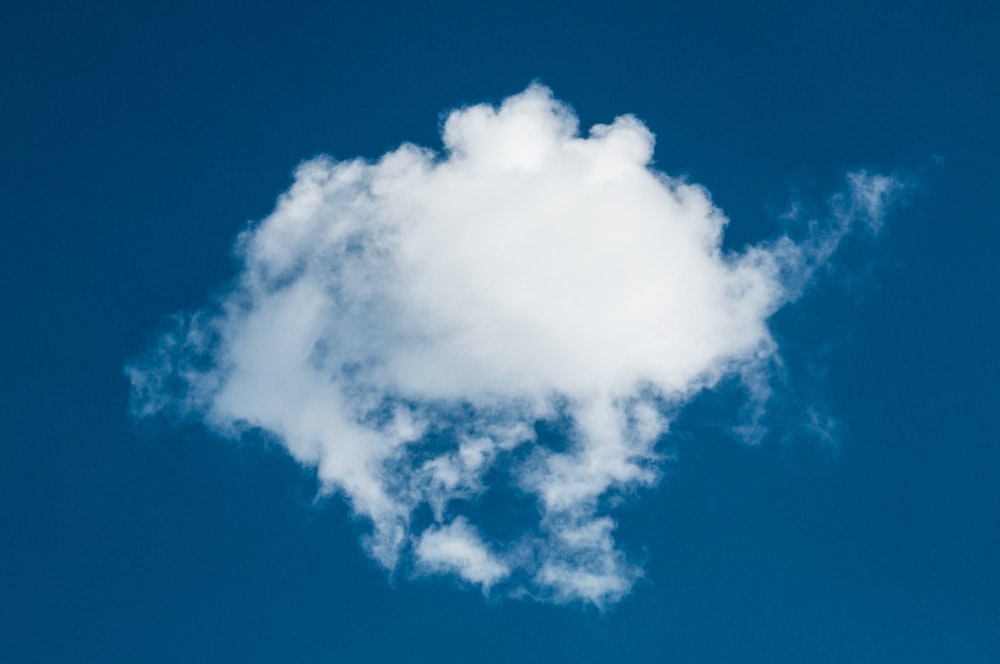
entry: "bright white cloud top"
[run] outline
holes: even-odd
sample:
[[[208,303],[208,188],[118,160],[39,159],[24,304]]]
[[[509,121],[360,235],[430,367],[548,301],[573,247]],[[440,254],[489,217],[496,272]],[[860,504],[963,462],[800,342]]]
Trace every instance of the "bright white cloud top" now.
[[[315,159],[302,164],[271,215],[242,234],[236,246],[243,265],[235,284],[210,307],[184,318],[128,369],[137,414],[165,411],[198,418],[226,436],[257,428],[276,438],[300,463],[315,467],[325,489],[345,495],[357,515],[372,524],[364,546],[382,566],[422,573],[455,575],[486,590],[604,606],[626,595],[642,571],[615,545],[614,497],[658,481],[658,443],[668,428],[667,412],[729,375],[755,380],[778,351],[767,318],[792,298],[858,219],[876,228],[898,182],[886,176],[853,172],[824,229],[797,243],[785,237],[731,254],[720,247],[726,219],[703,188],[652,169],[653,135],[638,119],[625,115],[580,137],[575,115],[543,86],[535,85],[495,107],[480,105],[453,111],[443,126],[443,155],[407,143],[375,161]],[[480,502],[493,491],[531,506],[503,536],[492,533]],[[559,421],[566,435],[558,446],[538,438],[536,424]]]

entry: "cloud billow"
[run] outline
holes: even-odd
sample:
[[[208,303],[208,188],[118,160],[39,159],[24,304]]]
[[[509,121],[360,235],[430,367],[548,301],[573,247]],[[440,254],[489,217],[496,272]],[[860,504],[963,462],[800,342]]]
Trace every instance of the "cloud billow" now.
[[[443,126],[443,154],[407,143],[375,161],[316,158],[301,165],[270,216],[246,230],[236,244],[242,268],[233,286],[209,307],[183,318],[128,368],[135,414],[145,416],[161,411],[199,419],[226,436],[261,429],[279,441],[298,462],[315,468],[324,489],[342,494],[371,528],[363,544],[380,565],[417,574],[451,574],[491,592],[606,606],[625,596],[643,571],[614,542],[613,498],[658,482],[659,443],[669,424],[668,415],[698,392],[734,375],[754,383],[778,351],[766,321],[779,307],[793,299],[858,219],[875,229],[898,182],[887,176],[852,172],[829,222],[798,243],[785,237],[734,253],[720,247],[727,220],[704,188],[652,169],[653,135],[638,119],[628,115],[579,135],[576,116],[543,86],[534,85],[497,106],[479,105],[452,111]],[[512,534],[496,535],[477,514],[480,501],[492,492],[506,492],[531,506]],[[560,422],[565,434],[557,445],[537,434],[543,422]]]

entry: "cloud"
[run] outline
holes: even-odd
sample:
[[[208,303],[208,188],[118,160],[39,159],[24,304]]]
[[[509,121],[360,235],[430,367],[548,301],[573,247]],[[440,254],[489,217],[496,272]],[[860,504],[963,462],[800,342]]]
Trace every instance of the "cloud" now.
[[[298,462],[315,468],[325,490],[344,495],[357,515],[372,525],[364,547],[384,567],[455,575],[488,591],[607,606],[624,596],[643,572],[614,541],[616,499],[658,482],[661,440],[677,407],[727,377],[738,376],[765,402],[765,369],[778,353],[766,321],[777,309],[794,298],[858,221],[877,227],[896,184],[889,176],[852,172],[829,220],[814,223],[804,240],[785,237],[732,253],[720,247],[727,220],[703,187],[652,169],[653,136],[643,123],[628,114],[580,135],[575,115],[544,86],[534,85],[497,106],[479,105],[452,111],[443,126],[443,153],[406,144],[374,161],[319,158],[303,163],[269,217],[245,230],[236,243],[242,267],[233,285],[202,311],[174,318],[174,327],[129,367],[134,412],[141,417],[160,412],[199,419],[225,436],[261,429],[279,441]],[[497,519],[495,502],[508,504],[515,516]]]
[[[422,533],[416,543],[415,552],[419,567],[432,572],[453,572],[468,581],[480,585],[486,590],[492,585],[509,574],[509,567],[489,552],[477,533],[472,529],[464,517],[457,517],[446,526],[431,526]]]

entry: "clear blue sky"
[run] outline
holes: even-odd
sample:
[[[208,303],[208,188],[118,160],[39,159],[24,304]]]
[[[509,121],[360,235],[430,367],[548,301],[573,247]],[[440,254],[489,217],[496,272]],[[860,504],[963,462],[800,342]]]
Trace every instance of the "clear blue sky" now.
[[[3,220],[0,409],[0,660],[7,662],[577,661],[582,662],[1000,662],[1000,444],[995,415],[998,391],[997,151],[1000,146],[1000,9],[995,2],[527,3],[308,3],[5,3],[0,10],[0,212]],[[231,246],[248,221],[267,217],[300,161],[321,154],[375,158],[406,140],[439,149],[442,112],[474,102],[499,102],[537,79],[572,106],[584,128],[632,112],[656,134],[655,168],[701,183],[730,219],[726,248],[775,237],[790,196],[821,202],[853,168],[919,174],[919,181],[874,241],[850,241],[804,296],[770,320],[788,372],[769,409],[770,434],[752,447],[732,436],[742,403],[737,390],[722,390],[688,403],[662,442],[664,478],[615,512],[618,542],[645,570],[629,594],[608,610],[490,596],[445,577],[388,576],[358,544],[366,529],[337,497],[315,504],[316,475],[258,436],[226,441],[198,424],[132,420],[124,364],[140,354],[170,312],[196,309],[238,272]],[[810,405],[836,419],[834,445],[807,431]]]

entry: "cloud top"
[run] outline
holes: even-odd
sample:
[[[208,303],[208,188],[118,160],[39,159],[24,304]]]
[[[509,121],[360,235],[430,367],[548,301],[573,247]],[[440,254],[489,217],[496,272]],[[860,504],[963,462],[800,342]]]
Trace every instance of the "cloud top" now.
[[[543,86],[535,85],[495,106],[479,105],[452,111],[443,126],[443,154],[407,143],[375,161],[316,158],[301,165],[271,214],[241,234],[236,247],[242,266],[234,286],[204,310],[176,319],[176,326],[128,368],[136,414],[171,413],[195,417],[227,436],[258,428],[272,435],[301,463],[315,467],[325,488],[343,494],[372,528],[364,546],[385,568],[454,575],[472,585],[556,601],[609,605],[625,595],[642,572],[614,542],[613,498],[657,482],[658,443],[670,424],[665,413],[728,375],[751,375],[777,353],[767,318],[793,297],[858,218],[876,228],[895,185],[889,176],[851,173],[837,218],[799,243],[785,238],[729,254],[720,248],[726,219],[703,187],[652,169],[653,135],[638,119],[625,115],[580,135],[575,114]],[[494,496],[521,508],[511,523],[491,515],[488,504]],[[538,434],[542,422],[561,432],[556,438]]]

